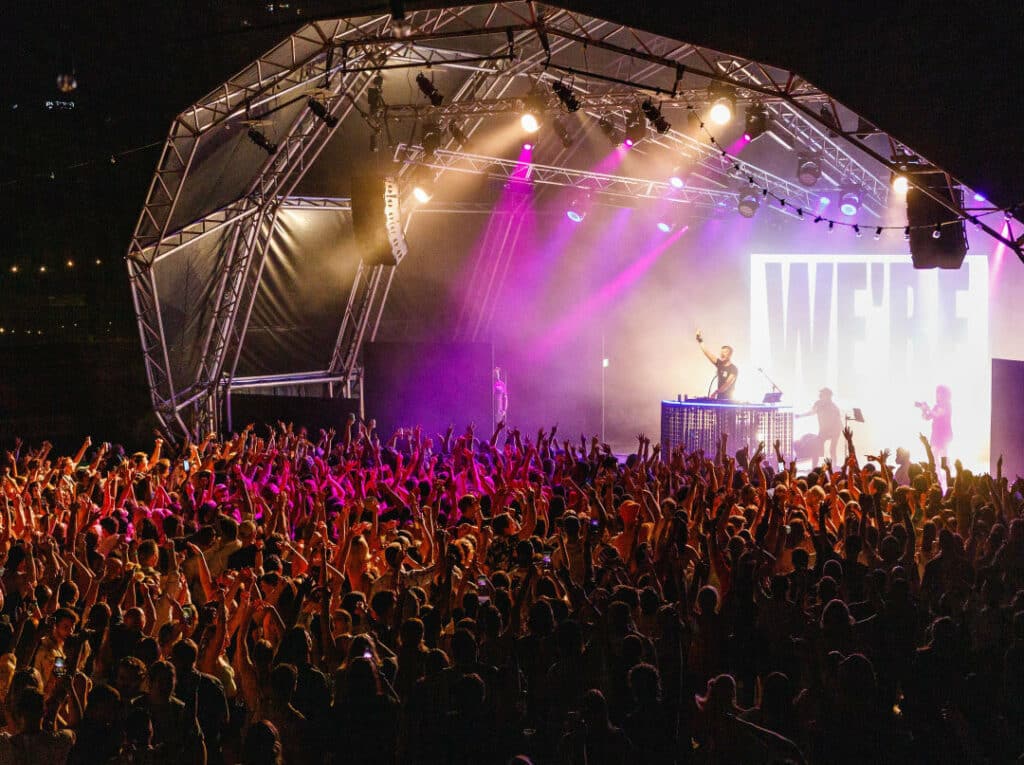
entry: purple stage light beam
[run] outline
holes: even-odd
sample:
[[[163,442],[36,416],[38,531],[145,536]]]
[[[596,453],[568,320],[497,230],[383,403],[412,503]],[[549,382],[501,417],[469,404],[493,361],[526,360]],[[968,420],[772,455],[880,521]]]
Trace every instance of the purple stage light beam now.
[[[667,250],[685,234],[689,227],[683,226],[624,269],[584,301],[576,306],[547,332],[540,345],[540,354],[546,355],[557,349],[581,326],[590,320],[641,278]]]

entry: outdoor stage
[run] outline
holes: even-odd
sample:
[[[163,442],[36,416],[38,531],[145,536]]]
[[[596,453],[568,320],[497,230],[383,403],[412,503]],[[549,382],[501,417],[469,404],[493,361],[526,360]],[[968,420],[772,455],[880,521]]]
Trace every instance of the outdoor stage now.
[[[953,390],[955,449],[970,464],[988,463],[990,358],[1024,357],[1017,298],[1024,281],[1017,266],[1019,226],[983,196],[944,174],[933,163],[791,71],[550,6],[516,2],[416,12],[397,30],[390,15],[311,23],[184,112],[174,124],[128,255],[153,407],[170,437],[231,427],[229,399],[235,394],[321,396],[365,403],[364,350],[369,342],[487,343],[508,382],[508,421],[527,431],[557,421],[566,432],[596,432],[624,452],[638,427],[658,431],[658,401],[706,389],[708,367],[691,337],[702,326],[711,345],[731,344],[740,370],[737,398],[759,402],[766,388],[755,369],[764,368],[784,392],[783,405],[804,412],[827,385],[843,410],[863,409],[857,444],[868,450],[904,444],[921,457],[912,435],[927,427],[913,405],[944,384]],[[409,370],[401,394],[431,405],[440,394],[424,371]],[[794,439],[816,428],[812,417],[797,424]]]

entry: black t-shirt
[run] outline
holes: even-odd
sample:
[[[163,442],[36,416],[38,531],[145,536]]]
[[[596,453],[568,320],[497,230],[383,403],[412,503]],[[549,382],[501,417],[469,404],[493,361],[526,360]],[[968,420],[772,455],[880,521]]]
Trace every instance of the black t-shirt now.
[[[733,395],[738,370],[736,366],[730,362],[726,363],[719,359],[715,362],[717,370],[717,389],[720,391],[717,398],[724,399],[731,399]],[[730,376],[734,378],[732,384],[724,391],[722,387]]]

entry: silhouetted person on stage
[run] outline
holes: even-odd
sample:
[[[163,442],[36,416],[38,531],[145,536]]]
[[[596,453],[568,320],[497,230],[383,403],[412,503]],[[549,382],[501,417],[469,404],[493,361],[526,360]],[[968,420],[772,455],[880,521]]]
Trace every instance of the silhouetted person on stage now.
[[[696,338],[705,356],[717,369],[716,389],[711,393],[711,398],[729,401],[732,400],[738,375],[738,369],[731,361],[733,350],[731,346],[725,345],[721,347],[720,356],[716,357],[704,347],[702,335],[698,330]]]
[[[825,443],[829,441],[829,455],[833,464],[837,464],[837,453],[838,443],[842,433],[843,425],[840,410],[833,400],[833,391],[826,387],[819,390],[819,398],[807,412],[796,415],[797,419],[817,414],[818,422],[818,445],[813,464],[816,468],[819,462],[825,453]]]
[[[930,442],[936,459],[948,456],[948,448],[952,438],[951,418],[952,414],[951,399],[951,391],[947,386],[938,385],[935,392],[936,403],[931,406],[924,402],[919,402],[915,404],[921,411],[923,419],[932,420],[932,429]]]

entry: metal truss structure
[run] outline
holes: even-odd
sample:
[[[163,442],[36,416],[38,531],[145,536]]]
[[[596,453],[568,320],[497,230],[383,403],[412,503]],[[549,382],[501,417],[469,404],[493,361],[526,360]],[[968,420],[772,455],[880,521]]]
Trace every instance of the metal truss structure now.
[[[915,173],[944,172],[899,141],[869,125],[794,72],[545,4],[517,0],[410,12],[401,24],[387,14],[309,22],[174,119],[128,248],[127,263],[153,407],[170,440],[179,441],[230,425],[226,401],[232,390],[318,386],[329,394],[361,395],[360,351],[364,342],[375,336],[398,266],[359,265],[339,322],[336,342],[320,370],[245,377],[236,372],[280,212],[292,209],[347,212],[348,200],[294,196],[295,189],[341,124],[360,119],[376,132],[390,134],[390,127],[430,119],[465,120],[462,130],[470,138],[490,117],[519,109],[526,93],[541,93],[553,111],[550,83],[570,77],[584,115],[618,120],[648,96],[670,115],[706,108],[714,92],[729,92],[739,105],[764,107],[779,142],[814,155],[833,187],[858,187],[868,209],[883,210],[898,157],[913,157]],[[732,206],[742,185],[750,182],[808,210],[819,193],[724,152],[699,132],[676,127],[647,141],[691,159],[698,183],[676,191],[660,181],[599,174],[571,168],[568,148],[554,164],[529,166],[531,183],[582,188],[615,205],[628,198],[666,197],[697,207]],[[191,337],[170,326],[164,268],[200,247],[217,247],[216,267],[202,307],[207,322]],[[406,74],[417,69],[444,69],[465,77],[443,105],[402,104],[370,106],[365,97],[376,76],[394,69]],[[516,162],[464,152],[451,140],[430,154],[407,142],[394,148],[400,180],[422,167],[439,177],[448,172],[485,173],[515,179]],[[270,125],[278,147],[254,167],[241,167],[229,160],[247,128],[261,130]],[[991,210],[967,209],[933,197],[1022,256],[1021,242],[989,226],[983,218]],[[481,205],[442,205],[423,212],[482,212]],[[197,350],[199,363],[191,366],[175,360],[183,344]],[[336,123],[318,118],[305,102],[318,99]],[[467,326],[466,335],[476,336],[480,325]]]

